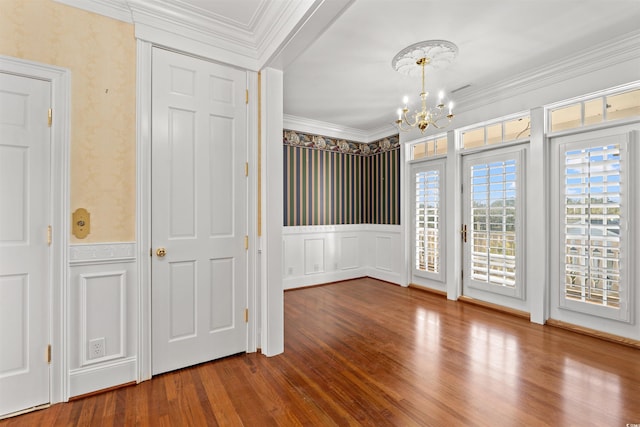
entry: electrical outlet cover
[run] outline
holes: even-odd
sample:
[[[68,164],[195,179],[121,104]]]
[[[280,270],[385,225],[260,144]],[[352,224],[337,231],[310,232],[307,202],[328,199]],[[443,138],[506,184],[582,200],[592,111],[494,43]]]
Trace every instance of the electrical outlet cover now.
[[[89,359],[93,359],[100,358],[105,356],[105,338],[98,338],[89,341]]]

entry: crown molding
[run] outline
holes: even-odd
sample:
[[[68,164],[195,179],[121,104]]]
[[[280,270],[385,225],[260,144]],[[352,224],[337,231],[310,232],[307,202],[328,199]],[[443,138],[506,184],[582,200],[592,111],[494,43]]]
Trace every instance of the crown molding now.
[[[456,101],[458,111],[462,112],[470,110],[545,87],[578,77],[585,74],[604,69],[623,62],[640,59],[640,30],[638,30],[588,48],[568,58],[544,65],[488,86],[462,94]]]
[[[263,0],[248,23],[243,23],[176,0],[54,0],[60,3],[129,23],[134,23],[136,37],[155,44],[211,58],[254,71],[261,69],[267,62],[325,2],[325,0],[285,0],[271,1]]]
[[[370,143],[398,133],[396,128],[390,125],[376,129],[371,132],[339,125],[331,123],[285,114],[283,124],[284,129],[336,138],[362,143]]]
[[[128,23],[133,23],[130,9],[125,0],[94,0],[90,1],[84,0],[53,0],[53,1],[90,12]]]

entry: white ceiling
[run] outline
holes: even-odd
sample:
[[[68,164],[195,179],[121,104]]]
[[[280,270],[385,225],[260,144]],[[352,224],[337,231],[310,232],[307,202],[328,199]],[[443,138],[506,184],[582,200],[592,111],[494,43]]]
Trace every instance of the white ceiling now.
[[[605,41],[640,28],[640,2],[636,0],[487,0],[483,1],[371,0],[356,0],[321,36],[284,70],[284,113],[370,132],[392,123],[403,95],[408,95],[417,103],[421,80],[396,73],[391,66],[391,59],[403,48],[421,40],[442,39],[454,42],[459,48],[458,58],[445,70],[427,70],[427,90],[435,95],[440,87],[448,92],[467,85],[472,85],[453,96],[454,103],[466,93],[493,85],[511,76],[561,60]]]
[[[568,72],[566,61],[581,57],[580,67],[588,64],[595,55],[598,61],[608,60],[608,48],[628,34],[632,34],[630,50],[636,57],[640,55],[640,0],[236,0],[55,0],[136,24],[137,37],[158,37],[159,43],[256,71],[266,66],[282,69],[284,78],[284,114],[289,123],[317,123],[322,128],[332,128],[363,136],[363,140],[391,129],[403,96],[408,95],[417,104],[420,79],[394,72],[390,60],[404,47],[423,40],[446,39],[458,45],[459,55],[447,69],[427,70],[427,90],[435,95],[441,88],[447,92],[467,86],[451,96],[459,112],[484,104],[488,92],[496,99],[507,90],[513,95],[522,82],[547,77]],[[157,36],[157,31],[170,36]]]

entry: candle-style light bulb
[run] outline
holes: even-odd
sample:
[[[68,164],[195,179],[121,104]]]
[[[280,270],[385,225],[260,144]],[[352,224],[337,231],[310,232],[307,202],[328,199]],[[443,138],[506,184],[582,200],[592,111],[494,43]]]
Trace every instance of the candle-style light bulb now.
[[[399,108],[397,111],[398,116],[398,120],[401,120],[402,118],[402,109]]]
[[[438,99],[438,103],[441,104],[442,104],[442,103],[444,96],[444,91],[440,91],[439,94]]]
[[[408,96],[404,96],[403,99],[403,103],[405,107],[406,108],[407,108],[408,100]]]
[[[449,110],[449,114],[452,114],[453,105],[454,105],[452,101],[450,101],[448,105]]]

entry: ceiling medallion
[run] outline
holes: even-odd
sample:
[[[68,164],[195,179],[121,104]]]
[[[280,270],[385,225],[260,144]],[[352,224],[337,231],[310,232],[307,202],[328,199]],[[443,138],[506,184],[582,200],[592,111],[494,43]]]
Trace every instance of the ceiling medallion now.
[[[403,74],[411,76],[421,75],[422,81],[422,90],[420,94],[422,109],[416,111],[409,118],[408,97],[403,98],[404,107],[398,110],[398,117],[396,123],[400,131],[409,131],[417,126],[423,134],[430,125],[439,129],[446,127],[454,116],[452,112],[453,104],[450,100],[448,104],[448,114],[445,110],[444,92],[440,90],[437,105],[427,108],[426,102],[428,94],[425,89],[425,68],[428,66],[438,70],[447,66],[457,57],[458,49],[454,43],[444,40],[429,40],[413,44],[401,50],[392,60],[392,65],[395,70]],[[445,123],[441,121],[448,119]]]

